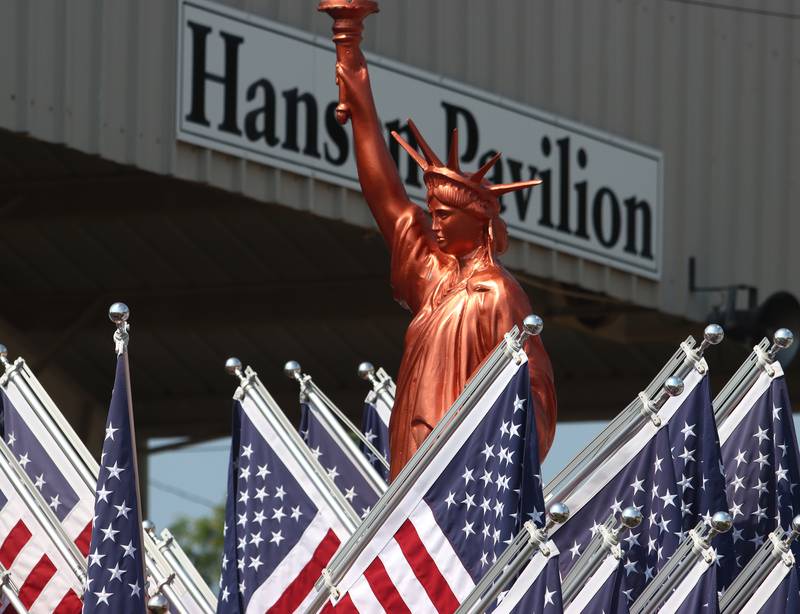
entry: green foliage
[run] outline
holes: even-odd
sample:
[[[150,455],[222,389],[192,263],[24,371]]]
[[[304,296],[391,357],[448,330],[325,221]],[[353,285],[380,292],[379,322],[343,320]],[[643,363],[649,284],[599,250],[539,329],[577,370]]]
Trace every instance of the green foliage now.
[[[217,588],[220,573],[223,548],[223,532],[225,512],[225,506],[224,502],[215,507],[208,516],[196,518],[179,517],[169,529],[198,571],[212,588]]]

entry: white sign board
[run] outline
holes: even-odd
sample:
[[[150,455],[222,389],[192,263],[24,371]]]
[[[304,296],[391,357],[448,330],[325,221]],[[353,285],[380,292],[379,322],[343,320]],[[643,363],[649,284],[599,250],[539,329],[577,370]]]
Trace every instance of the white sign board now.
[[[474,170],[498,150],[504,157],[487,178],[496,183],[542,177],[543,185],[503,196],[503,216],[514,237],[650,278],[659,278],[661,265],[662,157],[660,153],[477,89],[369,54],[368,59],[376,103],[410,197],[423,201],[426,193],[416,166],[388,135],[392,129],[407,135],[407,118],[412,117],[431,146],[445,159],[451,130],[459,127],[461,167]],[[357,189],[358,183],[350,128],[336,123],[333,111],[338,101],[332,42],[221,5],[198,0],[179,1],[177,71],[177,139]]]

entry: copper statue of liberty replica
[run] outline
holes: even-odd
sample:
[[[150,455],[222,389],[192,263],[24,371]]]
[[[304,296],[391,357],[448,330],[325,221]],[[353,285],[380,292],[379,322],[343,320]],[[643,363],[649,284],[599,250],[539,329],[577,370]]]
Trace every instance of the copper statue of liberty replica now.
[[[391,282],[395,299],[412,312],[413,318],[406,335],[404,351],[397,381],[397,393],[390,424],[391,479],[395,478],[426,437],[462,391],[467,381],[510,329],[533,311],[525,291],[496,258],[507,248],[508,234],[500,215],[500,195],[541,183],[537,180],[492,186],[484,177],[499,158],[499,154],[472,173],[459,168],[458,134],[453,132],[447,163],[443,163],[410,120],[408,125],[420,152],[396,133],[392,135],[423,170],[428,212],[410,201],[386,142],[373,98],[366,61],[359,47],[363,18],[379,9],[371,0],[324,0],[318,8],[334,17],[334,39],[337,50],[336,76],[341,94],[336,116],[342,124],[351,119],[358,173],[364,196],[391,253]],[[552,369],[548,356],[539,336],[529,338],[525,346],[529,361],[540,454],[544,457],[554,438],[557,408]]]

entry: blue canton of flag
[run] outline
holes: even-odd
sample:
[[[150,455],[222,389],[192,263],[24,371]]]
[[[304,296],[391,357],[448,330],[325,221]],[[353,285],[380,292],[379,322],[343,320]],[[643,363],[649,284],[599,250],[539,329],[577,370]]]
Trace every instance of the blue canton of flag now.
[[[547,613],[560,614],[563,610],[557,548],[551,543],[552,553],[550,557],[545,557],[541,552],[537,552],[530,562],[524,568],[511,588],[498,596],[498,607],[494,610],[494,614],[516,614]]]
[[[482,576],[484,568],[493,563],[529,518],[541,526],[544,521],[544,509],[534,408],[530,399],[530,381],[526,362],[519,370],[495,403],[494,410],[480,425],[450,462],[434,485],[424,496],[438,523],[444,531],[470,574],[476,581]]]
[[[126,351],[117,357],[116,375],[106,427],[97,488],[93,526],[88,563],[87,591],[84,596],[84,614],[106,613],[123,614],[141,614],[145,612],[144,570],[137,472],[130,397],[127,355]]]
[[[720,511],[728,511],[725,479],[718,434],[713,410],[708,377],[703,377],[693,392],[671,417],[667,426],[670,434],[671,452],[680,494],[679,498],[683,533],[695,528],[700,519],[710,526],[713,514]],[[728,587],[736,572],[732,534],[728,532],[717,535],[714,539],[714,550],[717,569],[716,576],[720,589]]]
[[[5,391],[0,391],[6,428],[6,443],[13,452],[20,465],[24,469],[56,516],[62,522],[79,501],[79,497],[63,476],[40,442],[20,417]]]
[[[299,433],[310,449],[314,457],[326,470],[330,478],[339,489],[356,512],[363,518],[367,514],[378,499],[378,494],[372,489],[363,476],[353,463],[348,455],[336,442],[324,426],[320,423],[315,414],[306,402],[301,402],[301,419],[299,429]]]
[[[571,519],[556,528],[553,538],[561,551],[561,574],[566,574],[611,512],[618,514],[626,507],[635,506],[643,515],[643,523],[621,539],[626,543],[625,569],[627,588],[633,601],[671,556],[689,528],[695,526],[700,519],[710,520],[718,500],[725,501],[719,493],[724,484],[721,478],[718,448],[706,378],[693,370],[685,377],[685,388],[682,395],[668,400],[659,412],[662,424],[659,428],[649,422],[611,458],[604,461],[588,481],[564,501],[572,511]]]
[[[798,466],[798,450],[790,402],[784,377],[776,376],[773,380],[764,372],[748,395],[720,426],[723,459],[727,481],[727,495],[733,523],[731,534],[734,543],[737,568],[743,568],[772,531],[779,525],[785,530],[789,530],[793,516],[800,511],[800,470]],[[797,543],[792,547],[797,555]],[[773,367],[780,368],[777,362]]]
[[[391,409],[386,404],[381,397],[371,390],[365,400],[362,419],[362,432],[367,440],[382,454],[385,460],[389,462],[389,421]],[[360,448],[372,465],[383,479],[388,482],[389,476],[389,469],[376,458],[373,454],[362,442]]]
[[[527,361],[519,365],[510,360],[480,397],[473,402],[463,420],[428,462],[412,488],[399,500],[337,584],[343,594],[336,606],[346,612],[350,606],[360,612],[384,611],[397,612],[452,612],[467,598],[477,582],[530,517],[541,524],[543,520],[544,505],[541,489],[535,419],[530,396],[530,385]]]
[[[325,521],[312,500],[313,493],[300,484],[271,444],[254,424],[241,402],[234,401],[233,425],[224,534],[224,546],[218,608],[218,614],[233,614],[251,611],[285,613],[298,609],[340,543],[340,539]]]

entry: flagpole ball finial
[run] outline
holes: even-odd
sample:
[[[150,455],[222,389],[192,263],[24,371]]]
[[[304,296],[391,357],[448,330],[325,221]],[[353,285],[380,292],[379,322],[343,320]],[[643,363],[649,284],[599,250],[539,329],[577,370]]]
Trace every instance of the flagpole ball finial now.
[[[370,380],[373,374],[374,374],[375,368],[373,364],[365,361],[359,364],[358,369],[358,376],[362,379],[366,380]]]
[[[773,341],[776,346],[781,349],[785,349],[791,346],[793,342],[793,334],[791,330],[787,328],[781,328],[776,331],[773,338]]]
[[[147,603],[147,608],[151,614],[162,614],[168,611],[169,604],[166,598],[162,594],[158,593],[150,598]]]
[[[225,368],[226,372],[230,374],[235,376],[241,370],[242,366],[241,360],[235,357],[229,357],[225,363]]]
[[[155,531],[155,526],[153,522],[149,520],[143,520],[142,523],[142,529],[147,533],[152,535]]]
[[[0,360],[4,365],[7,361],[8,351],[6,346],[2,344],[0,344]]]
[[[642,512],[635,507],[629,506],[622,510],[620,517],[620,521],[623,526],[629,529],[632,529],[640,525],[643,519]]]
[[[548,515],[551,521],[557,524],[562,524],[567,521],[570,515],[569,507],[561,502],[554,502],[550,507],[548,511]]]
[[[711,323],[704,330],[704,339],[711,345],[716,345],[720,343],[724,338],[724,329],[718,324]]]
[[[712,515],[711,525],[715,532],[720,533],[724,533],[731,529],[732,523],[732,517],[728,512],[720,511]]]
[[[524,329],[528,336],[538,336],[542,332],[544,325],[542,318],[535,314],[531,314],[523,320],[523,325]]]
[[[671,376],[665,381],[664,388],[666,392],[670,397],[674,397],[678,396],[682,394],[684,390],[684,382],[682,378],[675,376]]]
[[[290,379],[299,379],[301,375],[302,371],[301,365],[297,361],[291,360],[286,363],[284,367],[284,374]]]
[[[126,322],[129,318],[130,312],[129,308],[125,303],[119,302],[115,302],[109,309],[109,319],[118,326],[119,326]]]

